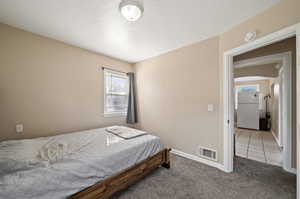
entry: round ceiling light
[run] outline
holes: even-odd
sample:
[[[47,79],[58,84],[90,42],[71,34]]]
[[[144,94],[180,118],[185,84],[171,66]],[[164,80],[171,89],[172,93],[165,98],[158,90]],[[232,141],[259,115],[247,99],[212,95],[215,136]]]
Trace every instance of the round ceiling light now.
[[[139,1],[135,0],[124,0],[120,3],[119,8],[121,13],[124,17],[126,19],[129,21],[137,21],[142,15],[144,10],[142,5]]]

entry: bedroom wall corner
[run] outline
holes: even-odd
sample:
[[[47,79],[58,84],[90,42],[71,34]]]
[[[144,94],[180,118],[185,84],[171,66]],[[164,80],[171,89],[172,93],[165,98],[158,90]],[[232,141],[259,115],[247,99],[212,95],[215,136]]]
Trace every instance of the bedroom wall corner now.
[[[61,42],[27,32],[4,24],[0,24],[0,122],[0,140],[29,138],[36,137],[53,135],[70,132],[95,128],[116,124],[125,124],[125,118],[107,117],[103,117],[103,77],[101,67],[106,66],[118,70],[129,72],[133,71],[132,64],[73,46]],[[20,135],[15,133],[15,125],[19,123],[24,124],[24,133]]]

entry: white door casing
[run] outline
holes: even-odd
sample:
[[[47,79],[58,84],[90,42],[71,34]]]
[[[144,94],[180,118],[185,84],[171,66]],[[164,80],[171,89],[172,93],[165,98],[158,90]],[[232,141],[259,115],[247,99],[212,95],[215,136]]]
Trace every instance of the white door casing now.
[[[233,63],[233,56],[258,48],[262,47],[293,36],[296,35],[296,31],[299,26],[298,24],[291,26],[270,34],[254,41],[228,51],[224,52],[224,69],[223,88],[224,116],[223,114],[224,122],[224,126],[223,130],[224,136],[224,170],[228,172],[233,172],[233,134],[234,128],[233,123],[233,101],[235,101],[231,99],[233,95],[233,75],[232,71],[233,71],[232,67]],[[297,37],[298,41],[299,41],[299,36]],[[297,101],[299,103],[299,97]],[[298,159],[298,165],[299,163],[299,157]],[[299,51],[298,56],[299,58]],[[299,49],[299,43],[298,46]]]
[[[300,199],[300,174],[299,170],[300,168],[300,148],[299,143],[300,145],[300,23],[299,23],[296,28],[296,37],[297,55],[297,65],[296,72],[297,90],[297,199]]]

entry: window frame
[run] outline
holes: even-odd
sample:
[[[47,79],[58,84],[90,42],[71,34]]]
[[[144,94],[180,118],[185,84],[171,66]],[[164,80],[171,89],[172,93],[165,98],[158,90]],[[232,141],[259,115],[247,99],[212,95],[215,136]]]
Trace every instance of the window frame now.
[[[111,70],[104,68],[103,71],[103,95],[104,99],[103,108],[103,113],[104,117],[126,117],[127,113],[127,109],[126,111],[114,112],[109,112],[108,113],[106,104],[107,105],[106,101],[108,94],[107,96],[106,79],[107,73],[112,74],[119,77],[124,78],[126,79],[128,84],[128,89],[129,87],[129,79],[126,73],[119,72],[112,70]],[[129,88],[126,95],[128,96],[129,94]]]

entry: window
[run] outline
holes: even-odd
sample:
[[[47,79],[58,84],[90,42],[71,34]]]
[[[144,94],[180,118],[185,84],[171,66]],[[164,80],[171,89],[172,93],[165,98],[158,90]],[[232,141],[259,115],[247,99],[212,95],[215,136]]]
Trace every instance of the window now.
[[[239,85],[241,86],[237,86],[238,90],[238,92],[259,92],[259,85]]]
[[[104,115],[109,116],[114,116],[126,115],[127,111],[128,101],[129,83],[127,75],[125,73],[121,73],[112,71],[105,69],[104,72]]]
[[[259,84],[254,84],[256,85],[241,85],[235,86],[235,109],[239,108],[238,107],[238,93],[241,92],[259,92],[260,88],[259,89]]]

